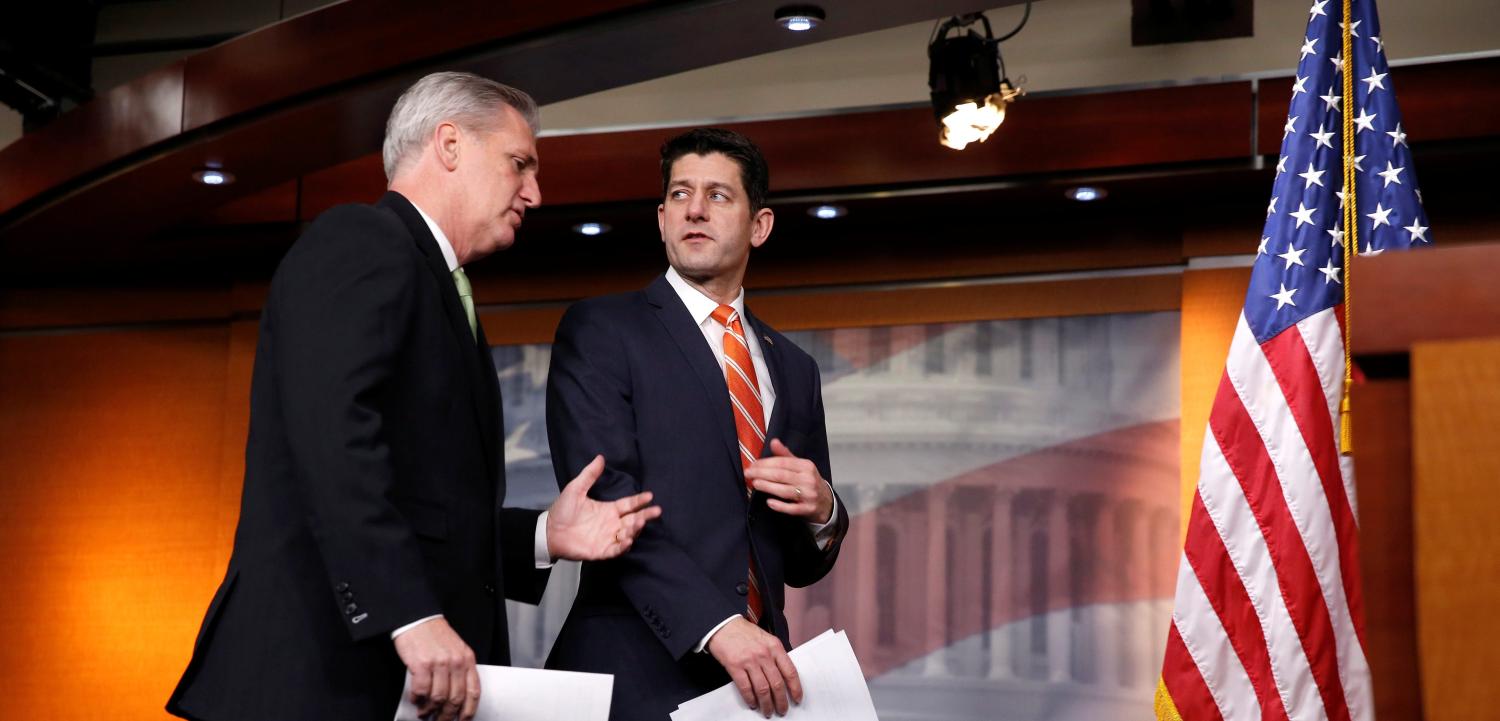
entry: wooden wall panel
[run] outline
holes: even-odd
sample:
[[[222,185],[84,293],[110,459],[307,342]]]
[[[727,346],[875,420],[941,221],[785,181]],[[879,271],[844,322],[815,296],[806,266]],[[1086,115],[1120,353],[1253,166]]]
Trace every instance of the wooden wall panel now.
[[[1495,703],[1493,672],[1500,667],[1500,616],[1495,613],[1500,595],[1500,467],[1500,447],[1493,436],[1500,427],[1500,339],[1419,343],[1412,348],[1412,409],[1414,477],[1416,611],[1425,714],[1430,719],[1500,719],[1500,709]]]
[[[64,114],[44,128],[0,149],[0,215],[53,189],[81,174],[120,159],[178,134],[182,129],[184,65],[176,62],[152,71],[104,93],[83,105]]]
[[[1414,596],[1412,486],[1411,391],[1407,379],[1363,382],[1351,394],[1360,543],[1365,623],[1366,653],[1371,671],[1376,718],[1380,721],[1419,721],[1422,717]]]
[[[6,643],[0,645],[0,668],[5,668],[7,703],[66,718],[164,719],[162,705],[185,664],[204,609],[224,569],[223,522],[227,499],[220,484],[227,380],[227,331],[221,327],[0,338],[0,568],[8,582],[3,623]]]
[[[229,313],[229,294],[222,288],[82,288],[0,289],[0,330],[90,326],[135,323],[154,323],[226,318]]]
[[[1188,271],[1182,277],[1180,360],[1181,365],[1180,466],[1182,478],[1182,521],[1184,534],[1197,482],[1204,434],[1213,400],[1221,379],[1229,347],[1249,283],[1250,267]]]
[[[796,330],[1079,315],[1177,310],[1181,296],[1181,281],[1177,274],[1164,274],[1024,283],[999,283],[870,290],[770,293],[748,296],[752,312],[779,330]],[[535,307],[482,309],[480,319],[491,344],[549,343],[567,303],[556,303]]]

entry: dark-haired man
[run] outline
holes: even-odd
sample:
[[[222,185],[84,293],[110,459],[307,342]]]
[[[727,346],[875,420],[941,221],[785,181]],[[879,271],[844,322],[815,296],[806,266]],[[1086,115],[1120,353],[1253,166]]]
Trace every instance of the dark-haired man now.
[[[645,528],[631,550],[615,560],[585,563],[578,597],[549,658],[548,667],[615,674],[612,720],[661,720],[683,702],[732,680],[750,706],[768,716],[802,700],[802,688],[790,659],[787,622],[782,612],[784,586],[808,586],[831,570],[849,520],[832,489],[819,371],[813,358],[747,311],[742,284],[751,249],[764,244],[775,219],[765,204],[769,173],[759,150],[745,136],[723,130],[699,128],[668,141],[660,152],[664,195],[657,218],[671,268],[641,292],[584,300],[568,310],[557,331],[548,388],[548,428],[556,474],[563,483],[600,452],[608,462],[593,491],[597,498],[614,499],[649,490],[664,509],[661,523]]]

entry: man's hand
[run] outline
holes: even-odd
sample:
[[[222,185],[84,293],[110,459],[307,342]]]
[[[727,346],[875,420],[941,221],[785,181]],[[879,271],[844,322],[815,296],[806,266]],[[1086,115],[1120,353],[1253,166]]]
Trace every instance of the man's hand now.
[[[397,653],[411,675],[410,700],[418,707],[419,715],[424,718],[434,717],[440,721],[469,720],[475,716],[481,691],[474,653],[441,617],[421,623],[397,636],[394,642]]]
[[[740,616],[715,632],[706,648],[729,674],[748,706],[769,719],[773,712],[784,717],[789,708],[789,701],[800,704],[803,698],[803,691],[797,671],[778,639]]]
[[[752,481],[752,488],[775,497],[767,500],[767,506],[772,510],[806,519],[811,522],[823,524],[830,520],[833,509],[833,499],[831,489],[813,462],[796,456],[778,439],[771,439],[772,457],[757,459],[745,472],[746,478]]]
[[[610,502],[598,501],[588,497],[588,493],[604,469],[604,458],[597,455],[565,488],[549,509],[546,528],[548,551],[552,557],[583,561],[601,560],[616,557],[627,551],[646,523],[662,515],[659,506],[647,506],[653,497],[649,491]]]

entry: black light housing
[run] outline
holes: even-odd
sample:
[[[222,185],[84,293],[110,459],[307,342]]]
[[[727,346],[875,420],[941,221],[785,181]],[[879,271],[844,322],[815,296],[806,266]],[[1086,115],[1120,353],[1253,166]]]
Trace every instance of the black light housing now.
[[[984,142],[1004,120],[1007,104],[1022,94],[1004,75],[998,40],[994,39],[988,19],[980,12],[951,18],[942,24],[929,44],[928,53],[930,62],[929,83],[934,111],[941,128],[939,140],[946,147],[962,149],[972,142]],[[972,28],[981,23],[984,31],[982,36]],[[1019,26],[1002,40],[1010,37],[1020,30]],[[964,29],[963,33],[950,36],[950,32]]]

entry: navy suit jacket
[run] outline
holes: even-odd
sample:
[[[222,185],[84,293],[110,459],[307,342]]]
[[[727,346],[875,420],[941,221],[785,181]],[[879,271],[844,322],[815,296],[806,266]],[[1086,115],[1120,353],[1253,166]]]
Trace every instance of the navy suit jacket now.
[[[804,587],[824,577],[835,562],[849,518],[840,502],[836,534],[828,551],[818,549],[807,521],[770,510],[761,492],[747,499],[730,401],[722,369],[684,304],[663,276],[642,291],[590,299],[571,306],[557,328],[548,383],[547,422],[554,466],[559,485],[564,484],[597,454],[604,454],[607,466],[591,495],[611,500],[649,489],[664,512],[659,520],[647,525],[626,555],[613,560],[584,564],[578,596],[548,660],[548,667],[615,674],[612,719],[663,719],[682,702],[728,682],[728,676],[710,655],[692,650],[714,626],[746,609],[748,562],[754,552],[766,611],[762,623],[789,646],[784,608],[784,586]],[[746,310],[747,331],[758,336],[776,394],[767,436],[781,439],[795,455],[814,461],[825,480],[831,477],[819,372],[815,360]]]
[[[251,414],[240,521],[226,575],[206,613],[190,663],[167,706],[173,715],[214,721],[242,719],[389,719],[394,713],[406,673],[388,635],[397,627],[439,612],[484,663],[506,663],[509,657],[504,597],[536,603],[544,589],[548,572],[535,569],[533,543],[538,511],[501,508],[505,487],[499,384],[482,331],[476,344],[439,246],[413,205],[398,193],[387,193],[377,205],[344,205],[322,214],[285,256],[273,279],[260,324],[251,388]]]

